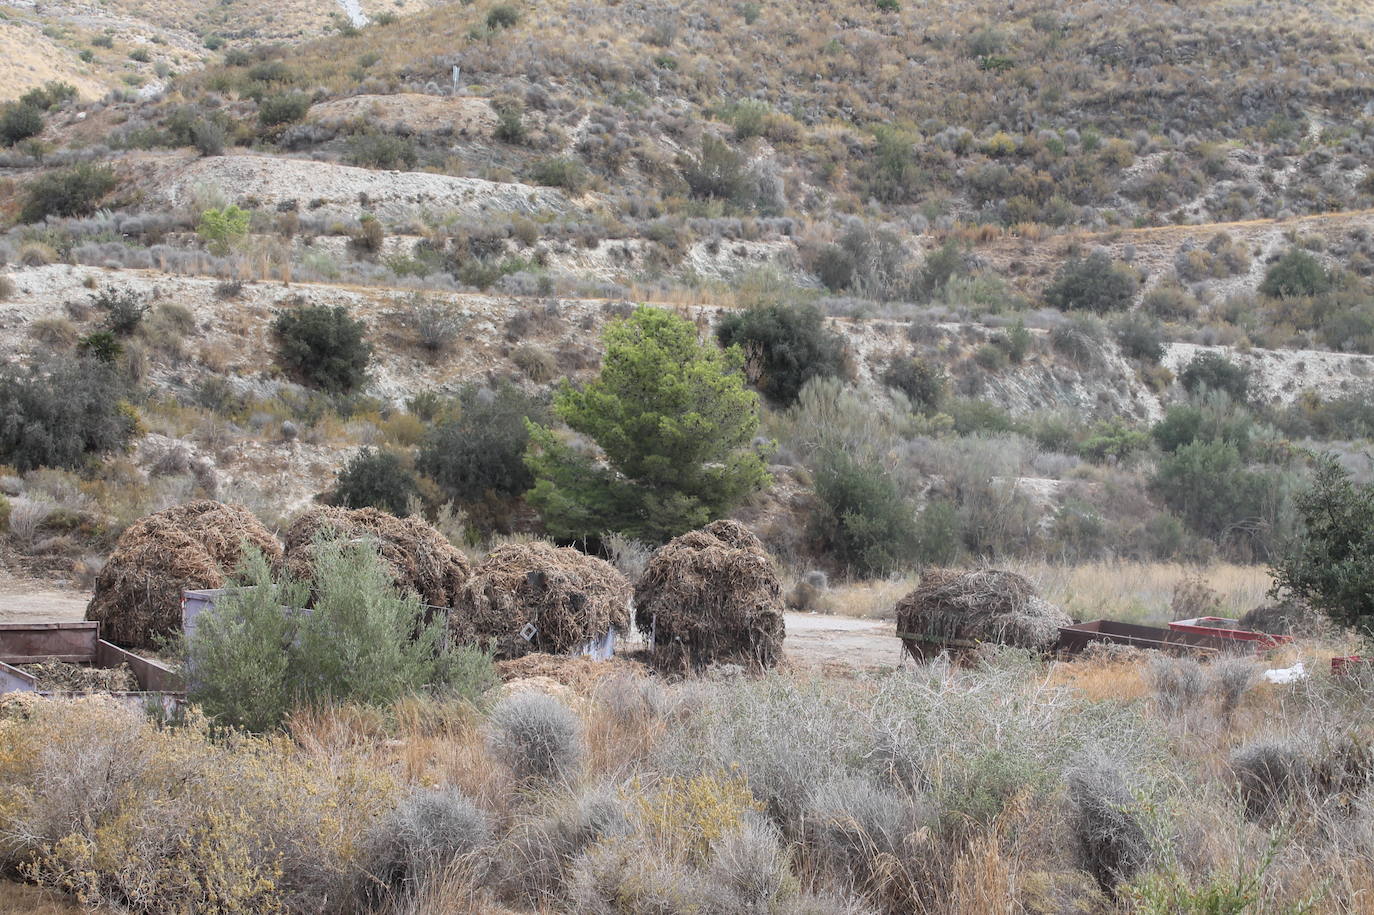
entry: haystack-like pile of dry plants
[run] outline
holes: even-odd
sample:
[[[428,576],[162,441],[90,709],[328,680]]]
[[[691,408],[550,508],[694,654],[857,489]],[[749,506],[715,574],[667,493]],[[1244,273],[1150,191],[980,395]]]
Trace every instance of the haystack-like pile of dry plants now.
[[[1321,633],[1327,622],[1322,615],[1303,599],[1285,595],[1279,600],[1253,608],[1240,618],[1239,624],[1242,629],[1278,635],[1314,636]]]
[[[143,648],[156,648],[158,639],[180,631],[182,590],[221,588],[243,560],[245,545],[261,551],[273,565],[281,561],[282,549],[274,535],[245,507],[208,500],[199,500],[158,512],[131,525],[122,535],[96,579],[93,596],[85,618],[101,622],[101,637],[121,645]]]
[[[313,580],[317,539],[348,542],[364,540],[373,542],[399,590],[417,595],[424,604],[435,607],[453,607],[472,572],[466,557],[432,526],[418,517],[399,518],[374,508],[350,509],[335,507],[318,507],[306,512],[292,523],[285,535],[285,564],[287,573],[294,579],[307,582]]]
[[[756,536],[736,521],[716,521],[702,529],[678,537],[654,552],[635,589],[636,625],[652,639],[655,662],[667,670],[697,667],[716,662],[731,662],[769,667],[780,661],[785,633],[781,587],[771,560]]]
[[[484,559],[464,589],[455,613],[450,617],[450,630],[458,642],[478,642],[500,659],[512,659],[533,651],[559,655],[577,649],[614,628],[623,632],[629,629],[629,605],[632,589],[628,580],[610,563],[571,548],[560,548],[541,541],[500,545]]]
[[[963,571],[936,569],[926,572],[917,588],[901,599],[896,606],[897,632],[927,639],[999,643],[1037,650],[1051,650],[1058,640],[1060,627],[1073,622],[1065,612],[1039,597],[1029,580],[1015,572],[987,569]]]
[[[58,661],[24,665],[23,670],[37,679],[37,689],[58,692],[123,692],[140,690],[140,685],[132,670],[125,663],[112,668],[99,668]]]

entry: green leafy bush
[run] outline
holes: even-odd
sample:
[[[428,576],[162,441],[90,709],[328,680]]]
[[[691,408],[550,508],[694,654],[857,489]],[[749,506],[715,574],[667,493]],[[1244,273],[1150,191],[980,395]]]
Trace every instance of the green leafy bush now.
[[[684,155],[680,161],[681,172],[692,196],[701,199],[714,199],[737,204],[746,204],[751,194],[751,183],[744,156],[720,138],[707,134],[702,139],[698,155]]]
[[[508,383],[493,391],[471,387],[462,393],[457,417],[439,424],[430,430],[420,447],[417,468],[436,483],[447,497],[461,503],[472,503],[487,497],[513,498],[521,495],[533,485],[534,479],[523,459],[529,440],[529,423],[545,423],[546,411],[544,404]]]
[[[1374,636],[1374,486],[1356,484],[1333,458],[1328,457],[1319,467],[1309,487],[1295,501],[1304,532],[1273,567],[1275,588],[1305,599],[1339,625],[1354,627],[1367,637]]]
[[[1286,298],[1318,295],[1329,290],[1332,285],[1331,279],[1318,260],[1311,254],[1299,248],[1292,248],[1282,258],[1269,267],[1259,287],[1261,294],[1274,298]]]
[[[339,473],[335,488],[335,502],[350,508],[376,507],[402,518],[408,514],[410,501],[419,497],[418,480],[399,455],[392,451],[363,448],[351,459]]]
[[[239,578],[246,587],[230,593],[198,618],[196,630],[187,641],[188,668],[192,671],[188,697],[221,723],[262,731],[275,729],[294,705],[352,702],[383,704],[415,691],[438,690],[474,698],[494,680],[488,658],[471,648],[446,649],[446,632],[442,617],[426,624],[424,609],[414,596],[399,594],[373,543],[318,543],[314,573],[314,604],[310,614],[283,608],[302,608],[310,591],[304,584],[274,577],[271,567],[260,555],[250,556]]]
[[[535,183],[546,186],[562,188],[575,195],[580,194],[585,188],[588,178],[587,170],[578,160],[567,156],[559,156],[542,160],[534,165],[531,172],[531,177]]]
[[[844,374],[846,360],[843,339],[826,328],[823,316],[815,306],[773,304],[730,313],[721,320],[716,331],[717,340],[725,347],[737,346],[744,352],[746,371],[757,388],[774,404],[785,407],[795,402],[802,387],[812,378]]]
[[[1219,352],[1208,351],[1195,355],[1179,374],[1179,381],[1186,391],[1195,395],[1205,391],[1222,391],[1234,402],[1242,403],[1246,401],[1249,393],[1249,370],[1232,362]]]
[[[82,163],[71,167],[47,173],[29,183],[21,215],[21,220],[27,223],[37,222],[51,216],[67,217],[88,215],[94,212],[100,201],[115,188],[118,183],[113,168]]]
[[[1221,544],[1246,542],[1261,555],[1266,554],[1286,536],[1292,518],[1291,481],[1282,471],[1249,469],[1245,464],[1236,445],[1225,441],[1204,441],[1198,440],[1182,446],[1162,460],[1150,484],[1150,491],[1182,519],[1190,529]]]
[[[349,137],[346,143],[345,158],[350,165],[368,168],[393,170],[414,168],[418,160],[418,154],[411,138],[381,133],[363,133]]]
[[[520,16],[519,12],[512,4],[502,3],[493,7],[488,13],[486,20],[487,27],[494,31],[500,29],[512,27],[518,23]]]
[[[947,379],[943,369],[923,359],[912,357],[898,357],[891,362],[882,376],[883,384],[902,392],[919,411],[929,414],[939,410],[946,391]]]
[[[46,365],[25,369],[15,365],[0,366],[0,464],[7,464],[23,472],[45,467],[78,468],[89,458],[124,449],[138,428],[137,415],[123,398],[129,393],[121,375],[110,366],[91,358],[55,360]]]
[[[1124,355],[1130,358],[1139,359],[1151,364],[1157,364],[1163,357],[1165,350],[1162,330],[1157,322],[1140,313],[1127,313],[1117,321],[1114,328],[1117,341]]]
[[[107,287],[93,297],[92,305],[95,309],[105,312],[104,328],[116,336],[129,336],[138,329],[150,307],[133,289],[118,290]]]
[[[600,376],[580,390],[566,383],[555,399],[555,412],[571,429],[594,440],[605,459],[576,447],[547,428],[533,427],[526,461],[537,482],[527,496],[555,537],[574,539],[612,531],[656,543],[714,520],[769,480],[765,465],[751,443],[759,425],[757,395],[745,388],[740,351],[701,344],[693,323],[664,310],[640,306],[629,318],[613,323],[604,334],[605,356]]]
[[[19,103],[10,103],[0,113],[0,141],[9,146],[38,135],[44,129],[44,118],[41,110],[31,105]]]
[[[298,92],[289,92],[266,97],[260,102],[258,114],[259,122],[265,127],[274,127],[298,121],[304,117],[310,106],[310,98],[306,94]]]
[[[345,306],[300,306],[280,313],[273,324],[279,360],[284,369],[308,383],[330,392],[341,393],[352,391],[364,383],[371,356],[371,346],[365,340],[365,326],[362,321],[351,318]]]
[[[1129,427],[1120,418],[1099,423],[1080,446],[1080,455],[1097,463],[1109,460],[1123,460],[1148,447],[1151,438],[1147,432]]]
[[[247,237],[251,220],[250,213],[232,204],[222,208],[207,208],[201,215],[196,228],[197,235],[206,242],[210,252],[221,257],[238,245]]]
[[[1101,313],[1124,310],[1131,305],[1137,285],[1136,277],[1128,268],[1114,264],[1106,254],[1095,253],[1085,258],[1072,258],[1064,263],[1044,295],[1047,305],[1064,310],[1085,310]]]
[[[892,477],[877,466],[861,463],[839,450],[820,454],[815,469],[816,507],[811,519],[811,531],[818,544],[851,574],[861,577],[881,576],[910,566],[917,548],[918,538],[914,508],[901,495]]]

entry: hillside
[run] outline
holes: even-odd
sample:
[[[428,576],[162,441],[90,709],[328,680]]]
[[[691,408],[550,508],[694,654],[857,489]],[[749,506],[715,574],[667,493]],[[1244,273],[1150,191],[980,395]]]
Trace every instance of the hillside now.
[[[35,57],[24,86],[68,79],[77,94],[34,92],[7,108],[40,126],[0,155],[1,254],[8,263],[1,334],[11,363],[40,366],[92,350],[122,295],[139,311],[111,342],[140,424],[126,454],[102,465],[6,476],[9,495],[35,507],[19,562],[95,564],[101,541],[135,516],[195,491],[232,495],[279,519],[331,489],[341,468],[367,448],[392,449],[408,467],[446,412],[433,403],[511,384],[543,403],[562,378],[585,384],[600,369],[603,331],[639,301],[676,310],[707,336],[739,309],[818,309],[844,353],[840,388],[812,393],[868,415],[869,427],[836,427],[894,485],[920,524],[944,524],[934,555],[1099,555],[1265,558],[1288,529],[1307,450],[1334,450],[1351,470],[1365,474],[1374,329],[1374,117],[1366,9],[1350,3],[1206,3],[1205,14],[1170,3],[858,5],[471,4],[364,6],[360,27],[329,6],[106,3],[93,7],[14,7],[2,26]],[[808,530],[819,458],[805,429],[823,403],[768,400],[761,419],[776,487],[739,510],[766,523],[787,562],[844,570]],[[1238,466],[1270,489],[1216,524],[1165,484],[1177,444],[1155,428],[1179,409],[1243,426]],[[312,390],[279,362],[275,316],[316,305],[340,306],[362,322],[373,356],[365,385],[345,398]],[[540,528],[515,492],[476,506],[455,503],[431,487],[421,493],[426,513],[476,511],[478,528]],[[74,514],[94,541],[48,520]],[[1229,365],[1245,383],[1216,395]]]

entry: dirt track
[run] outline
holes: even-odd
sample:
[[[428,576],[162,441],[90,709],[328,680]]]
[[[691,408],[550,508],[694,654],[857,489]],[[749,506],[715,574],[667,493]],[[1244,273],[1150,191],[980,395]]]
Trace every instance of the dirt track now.
[[[785,655],[795,665],[805,667],[845,667],[853,669],[874,669],[895,667],[902,658],[902,645],[895,637],[893,622],[886,621],[806,613],[788,613],[785,617],[786,626]]]
[[[901,645],[893,636],[892,622],[808,613],[787,613],[786,618],[787,635],[785,643],[785,655],[795,665],[801,667],[843,667],[853,669],[878,669],[896,666],[901,658]],[[84,592],[51,588],[38,583],[0,579],[0,623],[79,620],[83,618],[90,595]]]

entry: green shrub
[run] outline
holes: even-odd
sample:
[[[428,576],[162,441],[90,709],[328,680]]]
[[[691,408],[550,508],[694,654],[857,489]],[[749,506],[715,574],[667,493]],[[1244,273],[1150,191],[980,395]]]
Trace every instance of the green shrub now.
[[[1286,524],[1291,516],[1290,480],[1280,471],[1247,469],[1235,444],[1224,441],[1199,441],[1182,446],[1162,460],[1150,484],[1150,491],[1173,511],[1196,533],[1223,543],[1248,540],[1255,550],[1264,554],[1287,534]]]
[[[351,165],[368,168],[393,170],[414,168],[418,160],[418,155],[413,141],[407,137],[378,133],[365,133],[348,137],[345,149],[345,160]]]
[[[19,103],[13,103],[6,106],[0,114],[0,141],[9,146],[38,135],[44,128],[44,118],[41,110],[31,105]]]
[[[273,127],[298,121],[304,117],[310,106],[310,98],[306,94],[298,92],[289,92],[266,97],[260,102],[258,115],[259,121],[264,127]]]
[[[929,414],[938,410],[944,398],[947,382],[944,370],[922,359],[911,357],[899,357],[892,360],[882,377],[883,384],[902,392],[919,411]]]
[[[872,227],[856,219],[851,222],[838,243],[827,245],[820,250],[813,265],[818,278],[833,291],[851,291],[865,297],[886,300],[906,294],[910,285],[907,251],[900,238],[891,230]]]
[[[307,615],[282,608],[305,606],[306,585],[273,578],[271,567],[259,556],[250,556],[239,578],[248,588],[230,594],[197,619],[195,632],[186,643],[191,672],[190,698],[223,723],[265,732],[276,726],[293,706],[332,702],[387,703],[415,691],[439,690],[472,698],[492,683],[492,667],[470,648],[445,649],[447,638],[442,617],[425,624],[425,609],[413,595],[401,595],[372,543],[321,543],[316,545],[314,609]]]
[[[12,364],[0,366],[0,464],[8,464],[23,472],[45,467],[79,468],[89,458],[124,449],[137,431],[137,415],[123,399],[128,392],[121,375],[108,365],[91,358],[64,359],[27,369]]]
[[[681,156],[679,168],[692,196],[699,199],[712,199],[739,204],[747,203],[750,196],[751,184],[744,156],[720,138],[708,134],[702,137],[699,154]]]
[[[767,469],[752,443],[759,424],[757,395],[745,388],[740,351],[701,344],[692,322],[659,308],[640,307],[629,318],[613,323],[604,334],[605,356],[599,377],[580,390],[566,383],[555,399],[556,414],[575,431],[593,439],[605,455],[605,464],[543,427],[533,428],[526,461],[537,481],[527,500],[539,509],[552,535],[572,539],[614,531],[648,542],[659,542],[715,519],[768,482]]]
[[[391,451],[363,448],[348,462],[338,475],[334,493],[336,503],[351,508],[376,507],[399,517],[408,515],[411,501],[419,497],[418,481],[399,455]]]
[[[1157,322],[1138,312],[1133,312],[1122,316],[1115,324],[1114,328],[1118,344],[1125,356],[1152,364],[1157,364],[1163,357],[1165,350],[1162,330]]]
[[[190,132],[191,143],[202,157],[222,156],[227,138],[227,130],[216,121],[208,119],[201,119],[192,125]]]
[[[586,186],[588,177],[586,169],[578,160],[567,156],[560,156],[542,160],[535,164],[531,172],[531,178],[535,183],[546,186],[562,188],[575,195],[580,194]]]
[[[1272,569],[1276,589],[1306,600],[1340,626],[1354,627],[1367,637],[1374,636],[1374,486],[1356,484],[1332,457],[1323,460],[1309,487],[1295,500],[1304,531]]]
[[[101,363],[109,365],[114,364],[124,351],[123,345],[112,331],[106,330],[96,330],[82,338],[78,342],[78,351]]]
[[[518,23],[520,16],[519,11],[511,4],[502,3],[495,6],[489,11],[486,19],[487,29],[495,30],[512,27]]]
[[[1008,368],[1010,361],[1005,349],[994,342],[990,342],[980,345],[974,352],[973,359],[976,364],[987,371],[996,373]]]
[[[76,97],[77,91],[75,87],[70,84],[57,81],[50,81],[39,87],[34,87],[18,98],[18,104],[32,107],[41,111],[49,111]]]
[[[83,163],[46,174],[29,183],[20,219],[28,223],[37,222],[51,216],[65,217],[89,215],[94,212],[100,201],[115,188],[118,183],[113,168]]]
[[[1121,419],[1100,422],[1080,445],[1080,454],[1087,459],[1097,462],[1109,460],[1123,460],[1148,447],[1150,440],[1150,433],[1127,426]]]
[[[365,326],[362,321],[351,318],[345,306],[300,306],[280,313],[273,323],[279,361],[285,370],[310,384],[330,392],[341,393],[352,391],[364,383],[371,356],[371,346],[365,340]]]
[[[232,204],[221,209],[211,208],[204,211],[201,215],[196,228],[197,235],[206,242],[210,252],[222,257],[243,241],[248,235],[252,215]]]
[[[523,144],[528,136],[528,130],[524,123],[522,112],[518,106],[510,104],[501,104],[496,106],[498,121],[493,135],[498,140],[515,145]]]
[[[843,375],[846,359],[843,339],[825,327],[824,318],[818,309],[809,305],[798,306],[775,304],[729,313],[720,322],[716,331],[717,338],[723,347],[737,346],[744,352],[746,371],[757,388],[775,405],[786,407],[795,402],[802,387],[812,378]]]
[[[353,702],[384,704],[413,692],[439,690],[473,699],[494,680],[489,662],[475,649],[445,649],[447,634],[442,616],[426,624],[424,608],[414,596],[400,594],[373,543],[321,543],[316,545],[313,610],[308,614],[282,609],[303,607],[310,590],[304,584],[276,578],[262,556],[250,556],[239,576],[246,588],[231,592],[198,618],[196,630],[187,641],[188,666],[192,673],[188,697],[221,723],[262,731],[274,729],[294,705]]]
[[[914,559],[923,564],[937,566],[950,566],[960,557],[963,536],[958,507],[950,501],[932,501],[925,506],[915,518]]]
[[[900,493],[892,477],[877,466],[862,464],[843,451],[830,451],[819,455],[815,469],[816,506],[811,519],[811,532],[819,546],[838,561],[851,574],[858,577],[882,576],[910,566],[917,549],[918,535],[913,507]]]
[[[995,342],[1005,350],[1011,362],[1018,365],[1022,363],[1029,352],[1033,343],[1030,331],[1026,328],[1023,320],[1018,318],[1014,325],[1007,330],[1006,334],[998,338]]]
[[[1219,352],[1209,351],[1195,355],[1179,374],[1179,381],[1186,391],[1195,395],[1205,391],[1222,391],[1234,402],[1242,403],[1247,400],[1249,389],[1249,370],[1232,362]]]
[[[104,328],[116,336],[128,336],[133,334],[139,327],[150,308],[133,289],[118,290],[108,287],[95,294],[92,300],[92,307],[105,313]]]
[[[523,459],[529,440],[529,424],[546,422],[546,410],[543,404],[508,383],[492,391],[470,387],[462,393],[457,417],[433,427],[420,446],[417,468],[436,483],[447,498],[468,505],[490,496],[514,499],[533,486],[534,480]]]
[[[1274,298],[1286,298],[1318,295],[1328,291],[1332,285],[1331,279],[1318,260],[1311,254],[1299,248],[1292,248],[1276,263],[1269,267],[1259,287],[1261,294]]]
[[[1000,406],[987,401],[969,398],[953,398],[946,403],[944,409],[952,418],[955,431],[961,435],[969,435],[982,432],[987,433],[997,433],[1013,431],[1016,425],[1010,414]]]
[[[1136,276],[1127,268],[1114,264],[1106,254],[1095,253],[1085,258],[1072,258],[1064,263],[1044,295],[1047,305],[1064,310],[1085,310],[1101,313],[1128,309],[1133,299],[1137,284]]]

